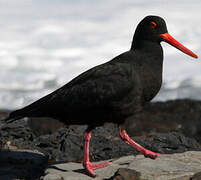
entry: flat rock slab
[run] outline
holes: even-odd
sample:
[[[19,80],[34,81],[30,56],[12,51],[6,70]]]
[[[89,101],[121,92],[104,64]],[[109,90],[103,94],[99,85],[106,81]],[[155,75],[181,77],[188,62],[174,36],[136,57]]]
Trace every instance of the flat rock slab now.
[[[92,179],[97,180],[112,180],[112,177],[119,168],[126,168],[137,171],[142,174],[140,178],[147,180],[189,180],[195,174],[201,171],[201,152],[189,151],[190,152],[171,154],[173,155],[162,155],[155,160],[145,158],[141,155],[133,156],[126,156],[116,160],[113,160],[113,162],[110,166],[96,170],[97,178],[92,178],[86,175],[85,171],[80,163],[72,163],[60,164],[48,167],[46,170],[46,176],[44,176],[44,180],[72,180],[70,179],[77,180],[88,180]]]

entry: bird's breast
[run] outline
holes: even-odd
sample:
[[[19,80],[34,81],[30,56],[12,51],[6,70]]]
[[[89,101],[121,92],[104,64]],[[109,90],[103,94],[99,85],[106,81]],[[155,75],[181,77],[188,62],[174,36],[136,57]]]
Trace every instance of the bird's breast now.
[[[146,71],[146,73],[144,73],[142,85],[143,89],[143,97],[145,102],[150,101],[156,96],[160,89],[162,84],[162,71],[157,71],[149,70],[151,71]]]

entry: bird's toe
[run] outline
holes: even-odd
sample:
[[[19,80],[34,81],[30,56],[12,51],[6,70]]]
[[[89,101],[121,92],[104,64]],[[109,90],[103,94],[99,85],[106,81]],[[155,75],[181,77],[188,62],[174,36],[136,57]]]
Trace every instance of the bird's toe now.
[[[97,164],[93,164],[90,162],[85,162],[87,163],[83,163],[83,165],[86,170],[91,177],[96,177],[96,175],[93,170],[107,166],[113,163],[111,162],[105,162]]]
[[[160,153],[156,153],[149,150],[147,150],[143,153],[144,155],[144,156],[148,158],[155,159],[160,155],[162,155]]]

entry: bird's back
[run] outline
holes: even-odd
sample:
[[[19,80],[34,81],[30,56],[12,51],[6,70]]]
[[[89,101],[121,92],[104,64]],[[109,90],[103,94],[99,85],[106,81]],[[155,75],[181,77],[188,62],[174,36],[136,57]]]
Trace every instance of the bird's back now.
[[[61,120],[68,124],[87,124],[95,119],[99,119],[97,121],[102,124],[106,121],[119,121],[141,108],[141,96],[142,88],[139,75],[135,69],[135,65],[127,62],[125,58],[127,56],[133,58],[129,51],[106,63],[95,67],[83,73],[62,87],[52,93],[25,107],[10,114],[10,118],[33,117],[52,117]]]

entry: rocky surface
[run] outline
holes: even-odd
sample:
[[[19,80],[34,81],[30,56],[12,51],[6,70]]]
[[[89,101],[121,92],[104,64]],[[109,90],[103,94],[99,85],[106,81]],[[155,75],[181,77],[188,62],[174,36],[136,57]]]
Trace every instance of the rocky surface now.
[[[124,168],[119,168],[111,178],[107,179],[108,180],[126,180],[124,179],[131,180],[145,180],[145,179],[141,177],[141,173],[132,169]]]
[[[153,151],[165,154],[179,153],[187,151],[201,151],[201,101],[185,100],[179,100],[177,101],[173,101],[153,103],[146,106],[143,112],[139,113],[134,116],[129,118],[126,125],[126,129],[133,139],[145,147]],[[48,159],[48,164],[53,165],[60,162],[76,162],[80,163],[83,158],[83,133],[86,127],[87,126],[71,126],[67,127],[56,120],[48,118],[25,118],[7,125],[3,120],[0,120],[0,145],[2,152],[9,149],[13,150],[24,149],[36,150],[44,154],[45,158]],[[126,156],[140,154],[135,150],[126,144],[119,138],[117,126],[112,124],[105,124],[105,126],[96,128],[92,133],[92,136],[90,150],[91,161],[98,161]],[[7,116],[8,111],[0,111],[0,119],[2,119]],[[107,177],[111,179],[112,173],[111,175]]]
[[[196,138],[197,141],[201,142],[201,101],[191,100],[174,100],[176,101],[159,102],[155,103],[151,103],[146,106],[143,111],[128,119],[126,127],[128,132],[132,135],[139,136],[147,134],[152,134],[160,132],[164,132],[177,131],[181,132],[187,136],[190,137]]]
[[[27,125],[26,121],[20,120],[21,122],[3,125],[0,131],[0,135],[1,137],[0,141],[3,149],[35,149],[45,154],[49,158],[49,162],[58,162],[62,161],[69,162],[81,162],[83,158],[83,134],[78,127],[62,128],[50,135],[35,136],[31,130]],[[114,135],[111,131],[116,130],[117,133],[118,131],[116,126],[112,124],[108,124],[103,127],[100,127],[93,131],[93,135],[91,141],[90,150],[91,160],[96,161],[104,160],[113,158],[117,158],[123,156],[140,154],[136,150],[122,141],[119,137]],[[163,153],[170,153],[183,152],[193,150],[201,150],[201,146],[195,139],[184,136],[182,133],[176,132],[169,132],[167,133],[158,133],[153,135],[136,137],[131,137],[134,139],[140,144],[149,149],[156,152]]]
[[[126,156],[115,159],[111,159],[112,163],[110,166],[96,170],[97,178],[92,178],[88,176],[83,168],[81,163],[70,162],[68,163],[60,163],[56,165],[47,165],[47,158],[43,154],[36,151],[18,150],[13,151],[4,151],[0,153],[0,179],[5,180],[88,180],[92,179],[97,180],[200,180],[201,174],[201,152],[196,151],[191,151],[183,153],[179,153],[166,155],[164,154],[155,160],[145,158],[141,155],[133,156]]]
[[[96,170],[97,177],[93,180],[192,180],[196,180],[195,177],[200,177],[201,165],[201,152],[195,152],[191,151],[191,152],[180,153],[168,155],[163,155],[156,159],[157,160],[152,160],[148,158],[144,158],[142,155],[132,156],[125,156],[113,161],[112,165],[107,167]],[[60,164],[56,166],[50,166],[46,171],[47,175],[43,178],[47,180],[53,179],[53,176],[65,180],[88,180],[93,179],[86,175],[81,164],[79,163],[68,163],[64,164]],[[110,175],[114,174],[114,176]]]

